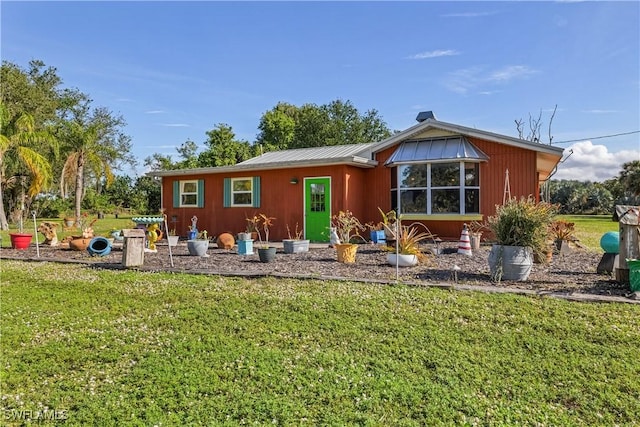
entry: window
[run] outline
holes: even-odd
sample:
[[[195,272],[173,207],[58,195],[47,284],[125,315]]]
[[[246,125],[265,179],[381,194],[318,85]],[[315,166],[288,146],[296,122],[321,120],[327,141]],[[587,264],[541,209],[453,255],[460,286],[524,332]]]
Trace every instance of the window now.
[[[197,206],[197,181],[182,181],[180,184],[180,206]]]
[[[224,178],[224,194],[223,207],[260,207],[260,177],[244,177],[240,178]]]
[[[326,204],[325,185],[321,183],[311,183],[310,186],[311,193],[310,196],[310,208],[311,212],[326,212]]]
[[[405,164],[392,168],[392,207],[401,213],[434,215],[439,214],[470,214],[479,213],[479,164],[472,162],[439,162],[435,163],[427,163]]]
[[[173,207],[204,207],[204,180],[184,180],[182,181],[174,181],[173,186]]]
[[[249,178],[240,178],[236,179],[231,179],[231,206],[252,206],[252,180]]]

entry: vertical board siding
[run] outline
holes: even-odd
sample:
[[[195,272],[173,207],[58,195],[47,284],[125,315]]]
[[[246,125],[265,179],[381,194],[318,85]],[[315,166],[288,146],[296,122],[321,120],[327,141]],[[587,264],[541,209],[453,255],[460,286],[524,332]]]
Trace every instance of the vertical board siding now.
[[[174,200],[174,207],[167,212],[168,218],[177,217],[176,230],[179,235],[186,235],[192,215],[197,215],[199,228],[208,230],[213,235],[228,232],[235,234],[245,229],[246,222],[245,217],[263,213],[276,218],[271,229],[271,239],[276,240],[287,238],[287,224],[293,231],[295,224],[304,225],[304,178],[327,177],[331,178],[331,209],[333,214],[340,210],[349,209],[364,223],[381,221],[378,206],[385,212],[390,210],[390,168],[383,165],[398,146],[393,146],[375,155],[379,166],[372,168],[363,168],[347,165],[340,165],[238,172],[185,176],[179,177],[184,180],[196,179],[203,180],[204,208],[179,208],[178,180],[164,179],[162,184],[163,194]],[[469,138],[472,143],[490,157],[489,161],[480,163],[480,210],[485,220],[495,213],[495,206],[502,203],[505,180],[505,170],[509,168],[511,197],[537,196],[538,186],[536,164],[536,153],[522,148],[503,145],[479,139]],[[231,178],[254,176],[254,207],[238,208],[231,207]],[[462,228],[462,221],[423,221],[430,231],[445,239],[458,239]],[[224,209],[219,207],[219,200],[223,200]],[[291,185],[292,178],[296,178],[298,183]]]

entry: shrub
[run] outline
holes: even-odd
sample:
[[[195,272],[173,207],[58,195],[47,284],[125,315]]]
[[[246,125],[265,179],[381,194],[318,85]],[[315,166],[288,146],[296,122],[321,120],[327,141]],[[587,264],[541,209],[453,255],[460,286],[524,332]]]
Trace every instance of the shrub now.
[[[496,205],[496,215],[489,217],[488,224],[495,237],[497,244],[508,246],[517,246],[530,247],[534,253],[544,254],[549,234],[549,226],[557,212],[557,206],[542,202],[538,203],[531,197],[520,199],[511,199],[505,205]]]

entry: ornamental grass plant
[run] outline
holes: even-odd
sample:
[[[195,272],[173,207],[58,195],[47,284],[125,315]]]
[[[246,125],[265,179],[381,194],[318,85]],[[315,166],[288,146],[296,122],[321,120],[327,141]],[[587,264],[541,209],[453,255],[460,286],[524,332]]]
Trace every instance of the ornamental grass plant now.
[[[531,248],[534,254],[541,255],[545,253],[549,236],[549,226],[552,222],[557,212],[557,206],[544,202],[537,203],[531,196],[518,199],[512,198],[503,205],[497,205],[496,214],[488,218],[488,225],[495,238],[497,244],[507,246],[518,246]]]
[[[410,226],[401,226],[399,230],[399,236],[397,240],[397,253],[405,255],[415,255],[418,259],[419,262],[425,262],[427,259],[426,255],[422,252],[420,245],[423,242],[429,239],[433,239],[435,237],[428,231],[421,231],[415,224]],[[396,245],[390,245],[385,248],[388,251],[396,253]],[[419,222],[418,225],[422,225]]]

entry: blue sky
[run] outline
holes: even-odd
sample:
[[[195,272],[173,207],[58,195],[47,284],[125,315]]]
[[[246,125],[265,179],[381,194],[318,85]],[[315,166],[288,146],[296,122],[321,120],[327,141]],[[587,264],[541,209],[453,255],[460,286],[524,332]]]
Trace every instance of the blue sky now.
[[[254,142],[260,117],[279,102],[326,104],[336,99],[349,100],[362,112],[375,108],[391,129],[400,131],[414,124],[418,112],[431,109],[439,120],[517,137],[514,120],[543,114],[543,139],[548,142],[546,124],[555,105],[557,110],[552,127],[553,142],[574,141],[556,144],[574,152],[560,167],[554,179],[603,180],[617,175],[623,162],[640,159],[640,40],[640,2],[620,2],[230,2],[17,2],[4,0],[1,4],[1,58],[26,68],[30,59],[39,59],[56,68],[66,87],[75,87],[90,95],[94,102],[124,116],[135,156],[141,160],[155,152],[177,156],[176,147],[190,139],[201,145],[206,139],[206,132],[222,122],[231,126],[238,138]],[[608,135],[636,132],[612,138]],[[144,173],[141,165],[135,172]]]

